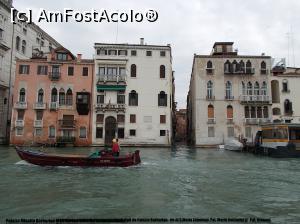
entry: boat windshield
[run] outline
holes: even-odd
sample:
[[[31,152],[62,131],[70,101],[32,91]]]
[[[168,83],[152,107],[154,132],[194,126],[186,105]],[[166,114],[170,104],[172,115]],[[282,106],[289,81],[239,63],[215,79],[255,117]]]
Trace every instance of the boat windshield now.
[[[290,126],[289,131],[290,140],[300,140],[300,127],[291,127]]]
[[[288,139],[288,132],[286,127],[275,127],[273,128],[267,129],[263,129],[262,132],[262,138],[265,139]]]

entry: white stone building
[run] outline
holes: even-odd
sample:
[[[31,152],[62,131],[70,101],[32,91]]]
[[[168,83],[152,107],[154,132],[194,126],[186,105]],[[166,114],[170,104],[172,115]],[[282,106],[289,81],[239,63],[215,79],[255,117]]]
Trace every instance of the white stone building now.
[[[95,43],[95,75],[93,83],[94,93],[93,102],[93,118],[92,141],[93,145],[109,145],[114,137],[118,138],[122,145],[152,145],[167,146],[171,145],[172,133],[173,82],[171,45],[162,46],[156,45],[145,45],[142,37],[140,44],[115,44]]]
[[[300,105],[299,101],[300,91],[300,68],[287,67],[283,64],[275,66],[272,70],[271,82],[272,100],[272,113],[274,122],[289,123],[300,123]]]
[[[50,49],[61,46],[60,44],[39,27],[33,23],[31,24],[27,24],[23,22],[18,22],[15,24],[11,23],[10,18],[10,12],[12,5],[12,0],[0,0],[0,144],[8,141],[9,136],[11,113],[12,98],[14,78],[15,77],[16,61],[17,58],[24,59],[30,58],[36,54],[49,52]]]
[[[271,65],[271,57],[262,55],[263,56],[238,55],[237,51],[233,51],[233,42],[215,42],[211,55],[194,55],[192,71],[189,90],[187,101],[188,127],[188,136],[190,143],[199,146],[214,146],[218,144],[222,144],[228,140],[235,137],[246,137],[248,141],[253,141],[260,124],[270,122],[271,118],[271,95],[269,78]]]

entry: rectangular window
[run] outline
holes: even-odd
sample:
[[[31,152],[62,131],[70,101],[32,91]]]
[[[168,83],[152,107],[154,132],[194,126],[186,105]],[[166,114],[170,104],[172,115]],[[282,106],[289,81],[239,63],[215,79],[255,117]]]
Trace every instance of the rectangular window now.
[[[161,57],[165,57],[166,56],[166,52],[164,51],[160,51],[160,55]]]
[[[115,67],[108,67],[107,70],[107,75],[117,75],[117,68]]]
[[[118,138],[123,139],[124,137],[124,128],[118,128]]]
[[[135,50],[131,50],[131,56],[137,56],[137,51]]]
[[[117,55],[117,50],[109,50],[108,53],[108,55]]]
[[[68,69],[68,76],[73,76],[74,74],[74,67],[73,66],[69,66]]]
[[[103,104],[104,102],[104,95],[97,95],[97,104]]]
[[[99,67],[98,70],[99,71],[99,75],[105,75],[105,67]]]
[[[22,136],[23,134],[23,128],[18,127],[17,129],[16,127],[16,136]]]
[[[146,51],[146,56],[152,56],[152,51]]]
[[[43,118],[43,110],[37,110],[36,113],[36,120],[42,120]]]
[[[130,129],[129,133],[131,137],[132,136],[136,136],[136,130],[134,129]]]
[[[234,137],[234,127],[227,127],[227,135],[229,138]]]
[[[124,123],[125,121],[125,115],[119,114],[117,116],[117,122],[120,123]]]
[[[134,114],[130,114],[130,123],[136,123],[136,115]]]
[[[54,126],[50,126],[52,127],[49,127],[49,138],[55,138],[55,135],[56,131]]]
[[[67,60],[67,54],[65,53],[57,53],[57,60],[59,60],[63,61]]]
[[[96,123],[103,123],[104,119],[104,114],[97,114],[96,117]]]
[[[96,130],[96,138],[103,138],[103,128],[101,127],[97,127]]]
[[[160,115],[160,122],[161,124],[165,124],[166,122],[166,115]]]
[[[124,67],[120,67],[119,70],[119,75],[124,76],[126,75],[126,69]]]
[[[20,65],[19,68],[19,74],[29,74],[29,72],[30,66],[28,65]]]
[[[214,127],[208,127],[208,137],[215,137],[215,132]]]
[[[160,136],[166,136],[166,130],[160,130]]]
[[[119,50],[118,54],[121,56],[126,56],[127,54],[127,50]]]
[[[24,120],[24,118],[25,110],[18,110],[17,113],[17,120]]]
[[[86,138],[87,137],[87,133],[85,132],[87,132],[85,127],[80,127],[79,133],[80,131],[79,138]]]
[[[125,104],[125,95],[119,95],[118,93],[117,98],[117,104]]]
[[[83,67],[82,72],[82,76],[88,76],[88,67]]]
[[[37,69],[37,74],[40,75],[47,75],[48,73],[48,66],[40,65],[39,65]]]
[[[253,137],[251,135],[251,127],[245,127],[245,137],[249,138]]]
[[[35,128],[35,136],[42,136],[42,128]]]
[[[102,49],[98,49],[97,51],[97,55],[107,55],[107,50]]]

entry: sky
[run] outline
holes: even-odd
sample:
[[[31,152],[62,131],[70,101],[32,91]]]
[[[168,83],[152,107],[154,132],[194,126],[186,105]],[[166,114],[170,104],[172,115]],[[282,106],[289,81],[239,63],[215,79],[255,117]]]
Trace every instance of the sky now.
[[[180,0],[82,0],[63,1],[59,0],[44,1],[40,0],[14,0],[13,6],[20,11],[24,11],[28,8],[32,9],[35,14],[42,8],[48,11],[57,10],[63,12],[64,8],[69,8],[80,11],[95,9],[106,9],[111,12],[118,11],[127,11],[131,9],[143,12],[150,9],[158,11],[158,21],[151,23],[147,22],[137,23],[77,23],[73,22],[63,23],[49,23],[43,22],[35,23],[38,25],[74,54],[82,53],[84,58],[93,58],[95,42],[122,43],[138,44],[142,36],[147,44],[161,45],[172,44],[173,68],[175,72],[175,83],[176,87],[175,98],[178,103],[178,108],[185,108],[193,59],[194,54],[210,54],[214,41],[234,41],[234,49],[238,49],[239,54],[256,55],[266,54],[275,58],[286,58],[288,66],[300,66],[300,12],[300,0],[190,0],[186,1]]]

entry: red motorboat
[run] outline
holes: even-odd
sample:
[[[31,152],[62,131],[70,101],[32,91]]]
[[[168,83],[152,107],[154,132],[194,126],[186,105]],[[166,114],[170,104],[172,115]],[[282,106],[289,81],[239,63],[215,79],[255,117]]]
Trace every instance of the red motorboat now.
[[[105,151],[101,151],[100,156],[98,157],[93,157],[78,155],[56,154],[49,154],[42,152],[38,151],[34,151],[23,149],[20,147],[16,147],[16,150],[20,158],[32,164],[43,166],[68,166],[91,167],[126,167],[136,165],[140,163],[141,161],[139,154],[139,149],[132,153],[126,155],[122,155],[118,157],[114,157],[110,152]]]

